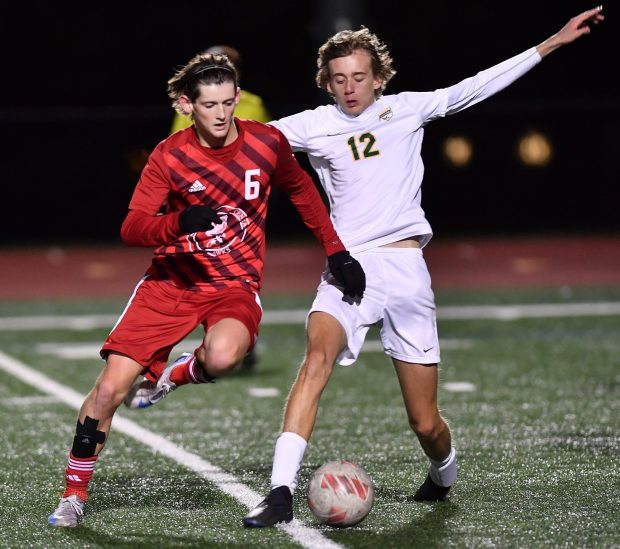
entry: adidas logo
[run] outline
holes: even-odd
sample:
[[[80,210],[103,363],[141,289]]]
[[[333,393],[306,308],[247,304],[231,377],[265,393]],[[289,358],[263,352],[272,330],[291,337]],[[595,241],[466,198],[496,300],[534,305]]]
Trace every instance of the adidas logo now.
[[[205,190],[206,188],[198,179],[193,182],[193,184],[189,187],[188,192],[196,192]]]

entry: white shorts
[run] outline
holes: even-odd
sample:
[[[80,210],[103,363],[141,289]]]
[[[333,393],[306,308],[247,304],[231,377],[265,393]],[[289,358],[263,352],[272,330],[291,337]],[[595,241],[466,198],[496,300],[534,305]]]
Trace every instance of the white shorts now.
[[[380,329],[380,337],[386,354],[393,358],[409,363],[428,364],[440,363],[440,355],[436,321],[436,309],[428,271],[421,248],[393,248],[379,247],[354,254],[355,258],[361,263],[366,275],[366,290],[360,304],[351,304],[343,300],[343,295],[331,273],[324,272],[314,301],[308,315],[317,311],[329,313],[341,323],[347,335],[347,345],[337,359],[340,365],[350,365],[357,359],[370,326],[377,325]]]

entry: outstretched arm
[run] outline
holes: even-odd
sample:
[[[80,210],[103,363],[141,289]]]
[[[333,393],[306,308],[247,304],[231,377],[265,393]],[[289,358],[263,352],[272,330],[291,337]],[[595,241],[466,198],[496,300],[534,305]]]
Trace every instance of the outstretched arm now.
[[[581,36],[590,32],[590,25],[597,24],[603,21],[602,5],[574,17],[558,32],[537,46],[530,48],[526,51],[460,82],[450,87],[429,92],[410,92],[402,95],[414,104],[423,124],[444,116],[453,114],[478,103],[502,90],[529,71],[547,55],[556,49],[577,39]]]
[[[603,6],[599,6],[593,9],[588,10],[570,19],[566,25],[558,32],[537,46],[537,50],[542,58],[562,46],[570,43],[576,40],[582,36],[591,32],[590,25],[595,25],[604,20],[604,16],[602,13]]]

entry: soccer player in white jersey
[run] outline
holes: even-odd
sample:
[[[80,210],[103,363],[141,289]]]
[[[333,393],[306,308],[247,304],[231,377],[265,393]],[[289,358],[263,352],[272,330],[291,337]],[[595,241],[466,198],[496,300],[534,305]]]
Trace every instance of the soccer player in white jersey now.
[[[331,37],[319,50],[317,84],[332,96],[336,104],[318,107],[271,123],[285,134],[294,150],[306,152],[329,198],[332,220],[343,242],[363,266],[368,281],[363,299],[353,307],[347,304],[329,272],[325,272],[307,320],[307,352],[287,400],[281,434],[276,442],[269,495],[242,520],[249,527],[270,526],[293,519],[292,497],[300,465],[316,419],[320,396],[328,381],[335,362],[345,366],[355,362],[369,326],[378,324],[385,352],[392,359],[401,388],[410,425],[430,462],[428,475],[413,497],[417,501],[443,501],[457,477],[456,458],[448,425],[438,411],[437,394],[439,350],[433,293],[422,250],[433,234],[421,206],[421,186],[424,168],[420,154],[424,126],[435,119],[461,111],[495,94],[529,71],[552,51],[590,32],[590,25],[603,21],[602,6],[573,17],[560,31],[541,44],[453,86],[424,93],[411,92],[382,96],[384,90],[394,71],[387,47],[367,29],[342,31]]]

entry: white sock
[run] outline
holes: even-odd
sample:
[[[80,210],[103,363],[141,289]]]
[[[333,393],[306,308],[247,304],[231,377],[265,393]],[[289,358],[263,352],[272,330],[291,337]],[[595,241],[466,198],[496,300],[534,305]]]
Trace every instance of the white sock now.
[[[429,470],[430,478],[438,485],[444,487],[448,487],[455,483],[457,477],[456,454],[455,448],[452,448],[450,453],[446,459],[439,461],[430,459],[431,464]]]
[[[297,486],[296,479],[305,451],[308,442],[298,434],[291,432],[282,432],[276,443],[273,462],[271,480],[271,489],[284,485],[289,487],[292,494]]]

